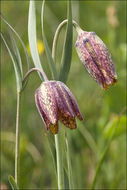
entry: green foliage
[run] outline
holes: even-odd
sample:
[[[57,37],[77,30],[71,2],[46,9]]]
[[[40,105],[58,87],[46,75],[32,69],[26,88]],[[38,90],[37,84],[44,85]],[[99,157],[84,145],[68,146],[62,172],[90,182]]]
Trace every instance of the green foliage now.
[[[37,41],[36,28],[36,19],[35,6],[35,2],[30,0],[29,9],[28,25],[28,30],[29,44],[32,57],[35,67],[40,68],[38,69],[42,70],[42,68],[39,56],[37,45]],[[39,74],[42,80],[44,80],[40,74],[39,72]]]
[[[120,120],[118,116],[115,116],[112,118],[111,119],[106,126],[104,130],[104,135],[106,138],[110,138],[113,132],[114,128],[115,126],[116,128],[117,122],[118,124],[116,131],[114,135],[114,137],[116,137],[124,133],[126,133],[126,129],[127,131],[126,126],[126,116],[124,115],[123,114],[120,118]],[[119,124],[118,122],[119,121]]]
[[[65,83],[66,83],[70,69],[71,63],[72,51],[72,47],[73,31],[72,20],[72,16],[71,1],[66,2],[68,3],[68,11],[67,20],[68,18],[67,28],[65,41],[62,57],[61,64],[60,75],[59,80],[64,82]]]
[[[5,19],[1,13],[0,12],[0,17],[1,19],[4,23],[8,29],[12,44],[13,50],[11,50],[11,49],[5,40],[1,32],[1,37],[2,37],[5,44],[8,50],[14,64],[15,73],[16,75],[17,85],[17,89],[19,90],[23,90],[27,82],[27,80],[25,83],[22,88],[22,86],[21,81],[19,81],[23,79],[23,75],[22,62],[19,50],[17,46],[17,44],[14,37],[13,36],[13,32],[16,35],[20,42],[24,50],[25,56],[26,56],[27,66],[27,70],[29,70],[30,66],[30,62],[28,54],[25,46],[24,43],[17,32],[15,30]],[[17,61],[17,65],[16,63]]]
[[[20,58],[17,46],[12,34],[10,30],[9,31],[9,32],[13,46],[14,49],[11,48],[8,43],[5,39],[2,33],[1,32],[1,37],[8,51],[8,53],[9,53],[12,60],[15,72],[16,79],[17,85],[17,91],[21,91],[22,89],[22,67]]]
[[[48,45],[47,40],[45,36],[44,29],[44,10],[45,0],[43,0],[41,14],[41,18],[42,30],[42,34],[43,40],[45,47],[45,49],[49,63],[50,68],[52,73],[53,79],[56,79],[57,81],[58,75],[57,77],[56,65],[55,65],[52,57],[51,52]]]

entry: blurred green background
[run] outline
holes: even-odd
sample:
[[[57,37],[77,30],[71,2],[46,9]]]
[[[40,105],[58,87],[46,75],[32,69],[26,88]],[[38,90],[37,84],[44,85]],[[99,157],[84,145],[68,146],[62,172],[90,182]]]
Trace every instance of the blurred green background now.
[[[77,36],[74,30],[73,45],[73,51],[71,69],[67,84],[76,98],[82,114],[84,118],[83,122],[77,121],[78,127],[75,131],[66,130],[69,134],[70,148],[75,189],[88,189],[92,181],[98,161],[110,137],[119,114],[125,106],[126,100],[126,92],[125,90],[126,84],[126,18],[125,1],[72,1],[73,13],[73,18],[78,22],[82,29],[89,31],[93,31],[100,36],[111,52],[115,65],[118,76],[118,83],[107,90],[102,90],[94,80],[88,74],[81,63],[76,53],[74,46]],[[39,188],[44,189],[57,188],[57,184],[53,164],[52,157],[47,139],[47,134],[45,130],[41,119],[35,105],[34,95],[35,91],[39,86],[41,82],[37,73],[33,73],[30,78],[22,97],[21,130],[21,189],[35,189]],[[10,187],[8,181],[8,175],[14,175],[15,128],[16,112],[16,81],[12,61],[2,41],[1,50],[1,127],[2,125],[1,136],[1,189],[6,189]],[[97,179],[96,189],[126,189],[126,128],[125,124],[126,120],[124,112],[120,121],[117,132],[112,142]],[[1,11],[5,18],[14,28],[20,35],[26,46],[28,46],[28,34],[27,30],[29,1],[1,1]],[[66,18],[66,1],[47,1],[45,11],[45,32],[50,48],[51,48],[55,31],[59,23]],[[41,30],[41,1],[36,1],[37,25],[37,31],[38,39],[42,41]],[[59,69],[64,38],[65,30],[65,26],[60,35],[57,47],[57,54],[56,58],[58,70]],[[47,58],[44,51],[40,56],[42,64],[49,78],[51,78],[48,68]],[[22,57],[24,73],[27,71],[26,59],[21,45],[17,39],[17,43]],[[1,30],[6,36],[9,43],[10,41],[7,29],[2,21]],[[33,67],[33,63],[31,58],[31,67]]]

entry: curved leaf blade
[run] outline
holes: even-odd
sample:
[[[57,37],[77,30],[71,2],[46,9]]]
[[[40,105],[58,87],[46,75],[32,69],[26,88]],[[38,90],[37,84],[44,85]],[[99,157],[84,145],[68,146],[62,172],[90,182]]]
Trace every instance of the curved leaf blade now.
[[[5,19],[0,12],[0,17],[2,20],[7,26],[10,30],[14,32],[15,36],[16,35],[20,42],[24,50],[26,58],[27,63],[27,67],[29,71],[30,66],[30,62],[27,50],[24,44],[24,43],[19,35],[14,29]]]
[[[67,137],[66,140],[66,154],[67,158],[68,172],[69,170],[68,174],[69,184],[69,188],[72,189],[74,188],[73,180],[73,176],[72,173],[73,175],[72,170],[71,161],[71,157],[69,149],[70,148],[69,145]],[[69,136],[68,135],[68,137],[69,137]]]
[[[118,119],[118,116],[116,116],[110,120],[106,126],[104,131],[104,135],[106,138],[110,138],[118,121],[119,117]],[[114,135],[114,137],[116,137],[122,134],[126,133],[127,129],[126,128],[126,119],[127,119],[125,115],[122,115],[120,118],[120,120]]]
[[[32,57],[35,67],[40,69],[41,70],[42,70],[42,66],[40,60],[39,54],[38,51],[36,33],[36,17],[35,8],[35,4],[34,0],[30,0],[29,7],[28,25],[28,36],[30,49]],[[38,73],[41,79],[44,80],[42,76],[42,75],[39,74],[41,73]]]
[[[16,43],[15,38],[14,38],[12,33],[10,29],[9,28],[9,33],[11,40],[14,52],[18,65],[19,63],[20,71],[23,79],[23,74],[22,63],[20,53]]]
[[[16,59],[15,55],[11,49],[8,43],[5,39],[2,33],[0,33],[1,35],[1,37],[5,45],[12,60],[15,72],[17,86],[17,90],[20,91],[21,91],[22,87],[22,76],[21,72],[20,67]]]
[[[44,10],[45,0],[43,0],[42,7],[41,16],[42,30],[42,35],[45,48],[46,53],[48,60],[51,72],[52,72],[52,75],[54,79],[58,79],[57,73],[56,66],[54,63],[51,53],[50,49],[49,48],[48,44],[44,31],[44,20],[43,22],[44,18]]]
[[[62,81],[66,83],[70,69],[71,64],[72,52],[72,46],[73,32],[72,17],[72,11],[71,4],[71,0],[67,1],[68,5],[67,3],[68,7],[68,21],[66,35],[66,39],[65,41],[63,53],[61,63],[60,75],[59,77],[60,81]]]

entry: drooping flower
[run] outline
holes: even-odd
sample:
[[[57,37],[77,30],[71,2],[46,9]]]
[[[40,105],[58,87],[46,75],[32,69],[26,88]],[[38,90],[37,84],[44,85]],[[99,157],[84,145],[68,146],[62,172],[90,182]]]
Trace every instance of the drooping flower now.
[[[71,129],[75,129],[77,127],[76,124],[75,117],[77,116],[79,120],[82,120],[83,119],[78,107],[77,103],[74,96],[73,95],[67,86],[63,83],[59,81],[44,81],[36,91],[35,94],[35,99],[36,105],[44,123],[47,130],[49,130],[54,134],[58,133],[58,120],[59,120],[67,127]]]
[[[80,29],[78,36],[78,38],[75,45],[78,55],[81,61],[89,73],[97,82],[102,88],[106,89],[111,85],[115,84],[117,81],[117,75],[116,73],[114,64],[112,60],[111,55],[105,44],[103,42],[95,33],[96,32],[88,32],[81,30]]]

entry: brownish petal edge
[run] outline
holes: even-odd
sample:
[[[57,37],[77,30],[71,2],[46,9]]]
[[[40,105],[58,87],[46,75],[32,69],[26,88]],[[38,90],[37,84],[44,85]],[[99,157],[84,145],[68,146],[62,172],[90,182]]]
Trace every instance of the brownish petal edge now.
[[[57,123],[54,125],[50,124],[49,126],[50,130],[52,133],[53,134],[57,134],[58,132],[58,123]]]
[[[66,117],[61,113],[59,111],[59,119],[61,122],[62,123],[68,128],[72,129],[76,129],[77,127],[75,119],[76,118]]]

